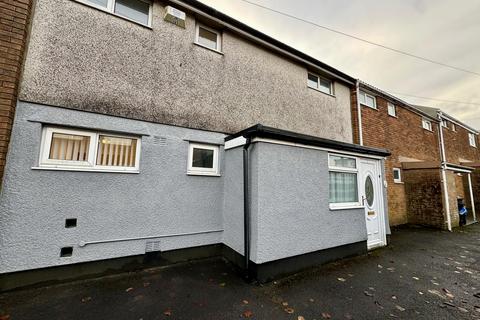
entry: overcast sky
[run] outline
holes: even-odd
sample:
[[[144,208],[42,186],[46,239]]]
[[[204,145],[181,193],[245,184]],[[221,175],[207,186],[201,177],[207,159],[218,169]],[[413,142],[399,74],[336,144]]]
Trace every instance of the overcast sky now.
[[[461,72],[401,55],[330,32],[305,23],[257,7],[239,0],[201,0],[201,1],[342,71],[391,93],[400,93],[439,99],[471,102],[479,105],[448,103],[414,98],[396,94],[401,98],[412,103],[443,108],[447,113],[480,130],[480,76]],[[480,73],[480,0],[474,0],[280,0],[250,0],[263,5],[347,33],[424,57]]]

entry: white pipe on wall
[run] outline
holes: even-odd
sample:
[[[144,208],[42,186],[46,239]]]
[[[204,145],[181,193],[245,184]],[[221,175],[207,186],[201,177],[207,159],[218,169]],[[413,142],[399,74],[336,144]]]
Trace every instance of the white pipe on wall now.
[[[359,144],[363,146],[363,135],[362,120],[361,107],[359,99],[360,92],[359,87],[359,81],[357,78],[356,83],[356,101],[357,111],[358,123],[359,131],[358,129],[359,137]]]
[[[473,191],[472,184],[471,175],[469,172],[468,176],[468,180],[469,188],[471,203],[472,210],[474,221],[475,222],[477,221],[476,216],[475,204]]]
[[[445,209],[447,217],[447,222],[448,230],[452,232],[451,218],[450,213],[450,209],[448,189],[446,172],[447,168],[446,152],[445,152],[443,132],[442,121],[442,114],[441,111],[438,115],[438,117],[440,121],[438,125],[439,130],[440,144],[441,153],[442,161],[442,177],[444,193]]]

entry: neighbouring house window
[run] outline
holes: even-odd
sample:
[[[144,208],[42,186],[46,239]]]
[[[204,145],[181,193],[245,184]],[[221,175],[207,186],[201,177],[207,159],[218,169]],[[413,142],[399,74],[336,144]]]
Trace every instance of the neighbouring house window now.
[[[368,94],[362,91],[360,91],[359,95],[359,99],[360,103],[371,108],[376,109],[377,109],[376,98],[375,96]]]
[[[329,80],[311,73],[308,73],[307,83],[308,87],[312,88],[331,95],[333,94],[333,86],[332,81]]]
[[[469,141],[470,146],[475,147],[477,146],[476,141],[475,134],[471,133],[468,133]]]
[[[432,125],[431,121],[426,119],[422,119],[422,127],[427,130],[432,131],[433,131],[432,129]]]
[[[391,117],[395,117],[397,116],[396,113],[396,109],[395,105],[389,102],[387,104],[388,111],[388,115],[393,116]]]
[[[448,128],[448,121],[446,120],[442,120],[442,127],[447,128]]]
[[[188,173],[196,175],[219,175],[219,146],[217,145],[202,144],[196,143],[190,143],[189,147],[188,160]]]
[[[151,18],[152,2],[149,0],[75,0],[84,3],[119,16],[123,17],[127,19],[147,26],[151,26]]]
[[[50,127],[45,127],[43,133],[39,166],[46,168],[56,168],[79,169],[114,171],[136,171],[139,167],[140,139],[136,137],[131,137],[107,134],[89,131]]]
[[[336,155],[329,155],[329,201],[331,206],[338,206],[336,207],[359,205],[358,198],[358,186],[357,177],[358,173],[356,159],[354,158]]]
[[[453,122],[451,125],[451,127],[452,131],[456,131],[456,126]]]
[[[401,169],[399,168],[394,168],[393,171],[393,178],[395,183],[401,183],[402,181],[401,173]]]
[[[222,39],[221,32],[209,27],[197,23],[196,30],[196,35],[195,42],[200,45],[207,48],[220,52],[222,51]]]

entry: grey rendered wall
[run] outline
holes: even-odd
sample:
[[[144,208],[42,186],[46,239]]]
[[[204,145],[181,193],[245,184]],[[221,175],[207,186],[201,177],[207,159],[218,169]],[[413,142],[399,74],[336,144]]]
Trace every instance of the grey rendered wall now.
[[[244,228],[243,183],[243,147],[236,147],[238,148],[230,149],[225,151],[224,180],[224,199],[223,220],[224,226],[223,243],[240,254],[244,255]]]
[[[261,123],[279,128],[347,142],[352,141],[349,87],[335,82],[335,98],[306,87],[307,69],[246,40],[229,31],[225,31],[223,37],[223,55],[194,45],[195,21],[192,14],[187,15],[186,30],[163,21],[164,7],[160,2],[154,1],[152,29],[147,28],[70,0],[39,0],[36,4],[32,30],[19,98],[21,100],[84,110],[162,123],[229,133],[235,132],[257,123]]]
[[[262,143],[257,143],[254,150],[256,161],[256,166],[252,174],[257,185],[258,197],[254,206],[255,226],[252,230],[256,243],[252,251],[252,260],[258,264],[315,251],[367,240],[366,224],[363,209],[335,211],[329,210],[329,193],[327,152],[316,150]]]
[[[222,229],[223,187],[223,177],[190,176],[186,175],[188,139],[222,144],[224,134],[187,129],[33,104],[18,103],[3,189],[0,200],[0,273],[118,257],[145,253],[145,240],[91,245],[81,248],[76,245],[81,241],[104,240],[122,238],[164,235]],[[148,135],[142,137],[140,174],[31,170],[38,162],[41,129],[41,122],[53,123],[105,130],[117,130]],[[222,242],[222,232],[160,239],[162,251]],[[60,247],[74,246],[73,256],[69,258],[59,258]],[[78,217],[78,228],[64,229],[65,218]],[[166,138],[166,145],[156,144],[155,136]]]

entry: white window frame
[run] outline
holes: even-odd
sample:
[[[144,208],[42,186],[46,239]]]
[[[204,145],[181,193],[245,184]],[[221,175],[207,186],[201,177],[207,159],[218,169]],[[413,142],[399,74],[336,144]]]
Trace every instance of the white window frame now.
[[[470,132],[468,134],[469,140],[469,144],[471,147],[475,147],[476,149],[477,145],[475,137],[475,134]]]
[[[148,4],[149,4],[148,24],[144,24],[135,20],[129,18],[119,14],[115,13],[115,1],[117,0],[107,0],[107,7],[104,7],[92,2],[88,0],[73,0],[78,2],[89,6],[100,10],[121,18],[132,22],[140,25],[150,27],[151,29],[152,23],[152,19],[153,15],[152,10],[153,5],[152,0],[137,0]]]
[[[387,102],[387,111],[388,115],[393,117],[397,117],[397,110],[396,106],[392,103],[391,102]],[[390,111],[393,110],[393,113]]]
[[[367,93],[363,91],[361,91],[360,90],[359,95],[364,97],[363,100],[365,101],[361,101],[360,96],[359,98],[360,104],[373,109],[377,110],[377,104],[376,97],[373,95]],[[373,98],[374,104],[373,106],[366,104],[366,100],[367,96]]]
[[[330,172],[351,173],[355,173],[357,178],[357,202],[333,203],[329,203],[330,209],[338,209],[357,208],[361,208],[365,207],[361,204],[360,195],[360,184],[359,177],[358,162],[358,158],[352,156],[341,154],[329,153],[328,158],[328,170],[330,174]],[[355,160],[355,168],[352,168],[333,166],[330,165],[330,158],[333,156],[347,158]]]
[[[88,131],[80,129],[70,129],[59,127],[45,126],[42,131],[39,162],[38,166],[33,169],[71,170],[72,171],[88,171],[121,172],[138,172],[139,168],[141,149],[141,138],[136,136],[132,136],[113,134],[106,132]],[[135,159],[135,166],[131,167],[115,166],[102,166],[96,164],[99,138],[101,135],[104,136],[133,139],[137,141]],[[88,161],[59,160],[49,159],[51,144],[53,133],[69,134],[74,135],[86,136],[90,137],[90,142],[88,150]]]
[[[223,36],[222,32],[213,28],[207,26],[201,23],[197,22],[196,24],[195,35],[195,44],[204,48],[223,54],[223,47],[222,36]],[[200,43],[199,40],[199,32],[200,28],[202,28],[208,31],[215,33],[217,36],[217,48],[213,49]]]
[[[455,132],[456,132],[456,127],[455,123],[452,122],[451,125],[451,130]]]
[[[422,128],[424,129],[432,132],[433,130],[432,122],[430,120],[423,118],[422,119]]]
[[[402,183],[402,172],[400,168],[393,168],[394,176],[393,174],[394,180],[393,178],[394,182],[395,183]],[[399,172],[398,173],[399,178],[397,180],[395,177],[395,172]]]
[[[197,175],[216,176],[220,176],[219,167],[219,153],[220,149],[219,145],[203,143],[198,143],[190,142],[188,152],[188,160],[187,175]],[[213,150],[214,154],[213,155],[213,168],[193,167],[193,149],[195,148],[209,150]]]
[[[449,129],[448,128],[448,121],[447,120],[443,120],[441,121],[442,127]]]
[[[311,72],[307,72],[307,87],[315,90],[328,95],[333,96],[334,96],[334,90],[333,81],[327,78],[321,76],[315,73]],[[327,81],[330,83],[329,92],[325,92],[321,90],[321,80]],[[308,78],[310,75],[317,77],[317,87],[314,87],[310,85]]]

